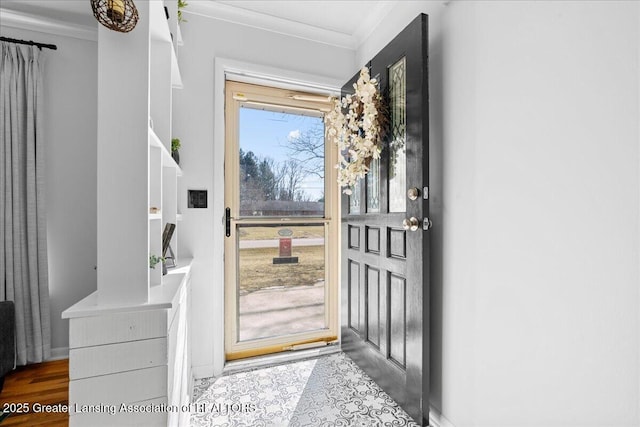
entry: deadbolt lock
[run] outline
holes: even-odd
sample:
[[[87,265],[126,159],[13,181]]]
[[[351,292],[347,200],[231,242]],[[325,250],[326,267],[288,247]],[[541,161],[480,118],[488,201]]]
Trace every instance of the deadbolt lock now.
[[[410,200],[414,201],[417,200],[420,195],[420,190],[416,187],[411,187],[407,192],[407,196]]]

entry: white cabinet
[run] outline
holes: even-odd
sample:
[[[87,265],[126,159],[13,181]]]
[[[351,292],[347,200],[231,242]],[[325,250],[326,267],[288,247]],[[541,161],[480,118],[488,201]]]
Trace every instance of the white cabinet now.
[[[149,425],[188,426],[191,380],[188,312],[190,301],[190,260],[170,272],[162,286],[153,288],[149,303],[143,306],[109,307],[100,304],[94,293],[64,312],[63,317],[70,320],[69,402],[71,406],[70,426],[124,425]]]

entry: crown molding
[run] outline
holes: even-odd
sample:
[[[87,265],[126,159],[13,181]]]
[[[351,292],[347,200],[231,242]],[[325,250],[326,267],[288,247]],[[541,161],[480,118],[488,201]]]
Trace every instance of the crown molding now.
[[[2,8],[0,8],[0,22],[1,26],[34,31],[92,41],[98,41],[97,25],[95,28],[47,18],[40,15],[33,15]]]
[[[182,13],[198,15],[281,34],[347,49],[354,50],[359,46],[359,38],[353,35],[314,26],[233,6],[213,1],[190,2],[189,7]],[[367,32],[367,23],[374,21],[379,22],[384,15],[374,17],[368,16],[358,28],[363,28],[362,33]],[[382,13],[388,9],[382,7],[376,8],[377,13]],[[395,3],[399,0],[393,0],[385,3]]]
[[[204,1],[192,2],[183,13],[198,15],[307,40],[352,50],[356,50],[392,10],[400,0],[387,0],[380,2],[364,16],[360,18],[360,23],[353,33],[349,34],[314,26],[213,1]],[[29,14],[0,7],[0,24],[3,26],[42,32],[86,40],[97,41],[97,28],[56,20],[39,15]]]

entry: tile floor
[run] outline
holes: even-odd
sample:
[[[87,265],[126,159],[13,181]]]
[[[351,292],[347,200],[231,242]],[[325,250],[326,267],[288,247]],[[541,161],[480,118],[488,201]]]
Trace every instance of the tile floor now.
[[[342,352],[322,357],[208,379],[196,381],[190,424],[195,427],[206,426],[252,427],[319,426],[418,426],[414,421],[375,383]]]

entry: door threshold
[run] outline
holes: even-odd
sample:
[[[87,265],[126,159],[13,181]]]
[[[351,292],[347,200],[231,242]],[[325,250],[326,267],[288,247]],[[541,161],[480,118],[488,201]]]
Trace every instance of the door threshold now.
[[[222,373],[223,376],[244,371],[273,366],[294,361],[300,361],[306,359],[313,358],[340,352],[341,350],[340,344],[336,342],[335,344],[330,344],[320,348],[295,351],[290,351],[243,359],[230,361],[225,363]]]

